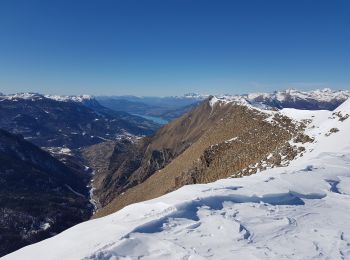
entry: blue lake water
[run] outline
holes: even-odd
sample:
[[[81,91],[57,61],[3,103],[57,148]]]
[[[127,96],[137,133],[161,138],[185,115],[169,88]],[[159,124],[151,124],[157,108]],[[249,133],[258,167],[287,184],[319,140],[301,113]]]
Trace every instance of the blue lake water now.
[[[133,115],[139,116],[152,121],[156,123],[161,124],[163,125],[168,123],[169,121],[159,117],[150,116],[146,115],[135,114]]]

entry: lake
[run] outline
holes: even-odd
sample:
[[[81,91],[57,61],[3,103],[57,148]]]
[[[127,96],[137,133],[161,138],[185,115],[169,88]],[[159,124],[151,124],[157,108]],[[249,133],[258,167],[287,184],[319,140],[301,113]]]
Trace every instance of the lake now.
[[[169,121],[165,119],[158,117],[150,116],[146,115],[134,114],[134,115],[147,119],[159,124],[164,125],[168,123]]]

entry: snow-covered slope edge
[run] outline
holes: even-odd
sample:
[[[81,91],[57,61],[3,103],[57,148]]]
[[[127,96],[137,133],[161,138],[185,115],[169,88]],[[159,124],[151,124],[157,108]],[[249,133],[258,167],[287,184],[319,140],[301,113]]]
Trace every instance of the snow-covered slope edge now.
[[[313,258],[346,259],[350,257],[350,224],[348,220],[350,212],[350,141],[348,135],[350,131],[350,99],[333,112],[325,111],[303,111],[291,109],[281,111],[297,120],[308,119],[307,133],[315,138],[315,142],[307,146],[307,151],[304,156],[292,162],[288,167],[271,169],[254,175],[238,179],[224,179],[211,184],[186,186],[174,192],[153,200],[131,205],[112,215],[80,224],[52,238],[27,247],[8,255],[4,259],[114,259],[126,257],[133,259],[140,257],[156,259],[187,259],[191,256],[195,259],[209,258],[218,259],[230,259],[234,256],[246,259],[309,259]]]

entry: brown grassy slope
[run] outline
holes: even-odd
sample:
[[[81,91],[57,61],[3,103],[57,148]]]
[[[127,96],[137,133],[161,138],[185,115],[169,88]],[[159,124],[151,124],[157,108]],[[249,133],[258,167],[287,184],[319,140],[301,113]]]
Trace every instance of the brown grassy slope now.
[[[95,217],[103,216],[114,212],[129,204],[157,197],[190,183],[204,183],[213,181],[236,174],[242,174],[241,171],[253,164],[257,164],[271,153],[275,152],[275,161],[283,150],[291,157],[295,156],[295,150],[286,143],[296,134],[295,126],[289,121],[283,118],[285,124],[270,123],[265,120],[267,115],[240,105],[217,103],[212,110],[207,101],[186,115],[160,130],[156,135],[148,149],[160,149],[171,147],[180,154],[164,167],[156,172],[143,182],[125,191],[96,213]],[[236,136],[237,140],[226,141]],[[180,153],[187,145],[187,149]],[[176,150],[177,146],[183,148]]]
[[[106,205],[119,194],[130,188],[143,182],[150,176],[170,163],[175,158],[199,139],[199,137],[219,119],[220,113],[215,113],[211,114],[212,109],[207,101],[179,119],[174,121],[160,129],[153,137],[147,137],[140,139],[124,139],[116,142],[112,152],[107,152],[108,156],[104,156],[104,150],[108,150],[112,147],[94,146],[86,150],[84,154],[92,167],[98,169],[94,178],[94,193],[100,202],[102,206]]]

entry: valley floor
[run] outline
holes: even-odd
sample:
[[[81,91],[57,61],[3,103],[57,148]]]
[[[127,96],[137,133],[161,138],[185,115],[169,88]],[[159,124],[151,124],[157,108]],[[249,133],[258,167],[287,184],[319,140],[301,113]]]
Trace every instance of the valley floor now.
[[[291,109],[284,113],[304,118],[313,118],[313,125],[306,131],[315,138],[315,142],[309,145],[305,154],[287,167],[270,169],[251,176],[238,179],[225,179],[209,184],[186,186],[176,191],[156,199],[131,205],[109,216],[80,224],[52,238],[24,248],[9,255],[3,259],[202,259],[206,258],[221,259],[350,259],[350,141],[348,135],[350,128],[350,119],[341,122],[336,118],[332,118],[332,112],[304,112],[297,114]],[[334,126],[340,131],[329,135],[324,134]],[[344,107],[349,114],[350,101]]]

